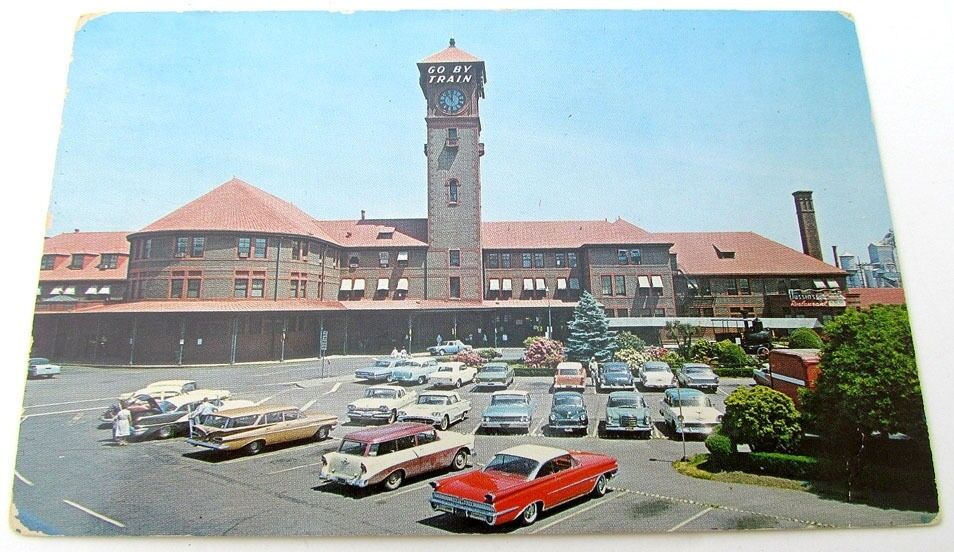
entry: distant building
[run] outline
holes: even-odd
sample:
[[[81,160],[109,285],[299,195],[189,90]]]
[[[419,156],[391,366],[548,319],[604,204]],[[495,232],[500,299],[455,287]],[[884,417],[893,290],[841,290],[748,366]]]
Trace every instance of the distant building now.
[[[897,288],[902,287],[902,281],[896,258],[896,249],[893,231],[889,231],[881,241],[869,244],[868,249],[870,261],[870,269],[865,271],[868,278],[867,287],[888,288]]]
[[[845,252],[838,256],[840,268],[847,273],[846,280],[848,288],[857,288],[866,287],[865,281],[865,277],[861,262],[858,256],[849,252]]]

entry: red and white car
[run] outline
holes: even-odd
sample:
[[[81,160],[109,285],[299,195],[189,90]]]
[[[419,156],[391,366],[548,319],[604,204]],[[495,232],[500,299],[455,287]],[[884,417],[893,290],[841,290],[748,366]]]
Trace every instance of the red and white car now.
[[[520,445],[499,452],[483,469],[468,472],[432,482],[433,491],[430,501],[432,509],[480,521],[492,526],[505,524],[516,520],[525,525],[534,523],[541,512],[586,495],[601,496],[606,493],[608,482],[619,470],[616,458],[601,454],[568,450],[536,445]]]

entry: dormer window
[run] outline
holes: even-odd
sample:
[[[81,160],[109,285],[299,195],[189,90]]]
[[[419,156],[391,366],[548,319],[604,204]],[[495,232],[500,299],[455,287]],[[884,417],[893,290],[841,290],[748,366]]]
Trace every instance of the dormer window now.
[[[41,263],[40,270],[52,270],[54,267],[55,259],[55,255],[43,255],[41,259]]]
[[[71,262],[69,266],[70,269],[81,269],[83,266],[84,258],[84,254],[73,254],[71,257]]]
[[[727,250],[722,250],[714,246],[717,256],[717,258],[722,259],[735,259],[735,252]]]
[[[392,239],[395,229],[391,227],[381,227],[378,231],[377,239]]]
[[[99,268],[104,269],[113,269],[117,268],[118,262],[118,254],[102,254],[100,263]]]

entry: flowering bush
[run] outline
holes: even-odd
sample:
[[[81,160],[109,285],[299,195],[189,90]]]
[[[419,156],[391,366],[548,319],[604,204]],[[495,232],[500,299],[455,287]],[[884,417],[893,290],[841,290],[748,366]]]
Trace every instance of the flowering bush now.
[[[502,353],[494,349],[490,348],[476,350],[478,355],[485,360],[491,360],[502,357]]]
[[[649,357],[648,360],[661,361],[665,361],[665,357],[670,354],[669,350],[662,347],[655,346],[651,346],[644,349],[643,352],[645,354]]]
[[[529,339],[525,342],[526,346],[523,359],[526,365],[533,367],[542,367],[553,368],[560,362],[564,361],[566,357],[565,351],[562,343],[558,341],[539,337]]]
[[[486,361],[479,353],[472,350],[467,350],[459,352],[452,357],[451,360],[457,362],[461,362],[469,366],[480,366]]]
[[[615,353],[615,360],[626,362],[629,365],[631,369],[638,369],[641,365],[650,360],[653,360],[644,352],[629,348],[627,349],[623,349]]]

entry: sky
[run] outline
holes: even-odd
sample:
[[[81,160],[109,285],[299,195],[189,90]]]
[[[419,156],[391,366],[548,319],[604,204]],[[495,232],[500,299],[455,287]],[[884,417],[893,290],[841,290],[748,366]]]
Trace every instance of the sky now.
[[[625,219],[650,231],[752,231],[801,250],[791,192],[813,189],[825,260],[832,262],[831,245],[867,259],[866,244],[881,239],[891,225],[861,59],[853,22],[834,12],[700,12],[502,11],[496,12],[288,13],[201,13],[111,14],[91,20],[76,33],[51,201],[51,235],[71,230],[137,230],[235,176],[289,201],[317,219],[356,219],[363,208],[371,218],[426,216],[425,109],[415,63],[455,39],[458,47],[487,62],[486,98],[481,102],[482,141],[487,145],[481,167],[483,220]]]

